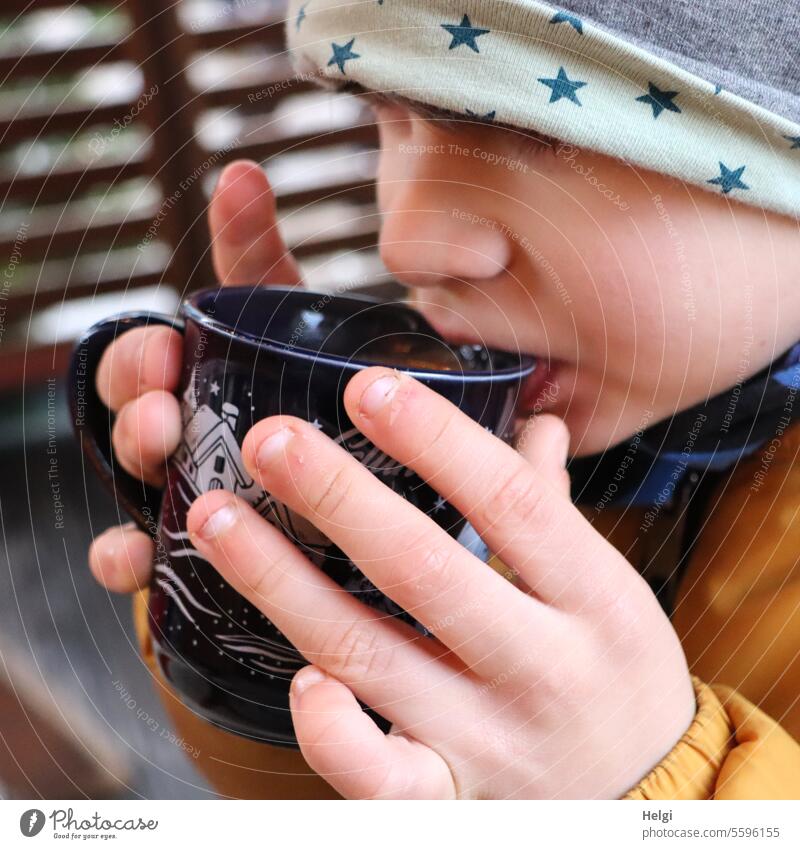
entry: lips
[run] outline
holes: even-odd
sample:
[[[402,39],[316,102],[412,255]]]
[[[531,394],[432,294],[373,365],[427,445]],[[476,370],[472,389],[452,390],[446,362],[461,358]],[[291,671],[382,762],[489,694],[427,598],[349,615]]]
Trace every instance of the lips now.
[[[552,405],[555,399],[554,394],[558,391],[557,380],[559,361],[530,354],[537,359],[536,368],[523,383],[518,404],[518,414],[524,416],[535,414],[543,411]],[[410,297],[409,304],[420,312],[438,334],[451,345],[481,345],[496,348],[490,341],[460,327],[454,327],[451,322],[445,323],[442,319],[440,312],[429,303],[422,303]],[[513,354],[524,354],[524,352],[517,350]]]
[[[523,415],[534,415],[547,409],[555,400],[555,393],[557,389],[557,380],[558,364],[553,361],[548,361],[542,358],[537,360],[537,365],[534,371],[523,383],[518,404],[518,414]]]
[[[540,413],[552,406],[555,401],[558,390],[557,377],[560,365],[559,361],[531,354],[536,360],[536,366],[534,370],[523,382],[520,393],[517,410],[518,415],[527,416]],[[486,345],[486,341],[451,333],[444,333],[443,336],[450,345],[473,344]],[[517,351],[509,352],[518,355],[526,355],[525,352]]]

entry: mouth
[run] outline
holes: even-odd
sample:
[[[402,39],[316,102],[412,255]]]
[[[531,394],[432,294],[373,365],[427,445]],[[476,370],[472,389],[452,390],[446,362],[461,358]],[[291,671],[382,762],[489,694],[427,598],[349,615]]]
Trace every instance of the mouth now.
[[[558,397],[558,374],[560,363],[556,361],[537,357],[537,365],[533,372],[523,383],[520,394],[517,411],[519,415],[530,416],[543,412],[552,407]]]
[[[472,345],[479,345],[517,355],[530,356],[536,359],[536,368],[525,380],[522,385],[518,402],[517,414],[521,416],[535,415],[546,410],[554,404],[558,391],[557,376],[561,362],[548,357],[543,357],[535,353],[509,349],[493,344],[488,340],[462,330],[444,326],[436,321],[436,317],[425,312],[424,316],[434,329],[451,346]]]
[[[431,309],[431,304],[422,302],[412,295],[409,299],[409,305],[419,311],[440,337],[452,346],[467,345],[480,345],[497,350],[501,350],[517,355],[529,355],[536,359],[536,367],[522,384],[516,413],[520,416],[536,415],[549,409],[555,404],[559,391],[558,374],[563,363],[548,356],[542,356],[534,352],[522,351],[518,349],[511,350],[501,344],[495,344],[493,340],[482,337],[470,327],[466,327],[460,322],[454,325],[452,321],[442,320],[442,313],[437,309]]]

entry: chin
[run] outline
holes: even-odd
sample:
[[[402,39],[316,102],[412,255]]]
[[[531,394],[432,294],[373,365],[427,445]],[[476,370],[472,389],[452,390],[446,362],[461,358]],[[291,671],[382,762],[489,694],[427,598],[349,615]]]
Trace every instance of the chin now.
[[[570,457],[584,457],[606,451],[630,439],[637,431],[638,425],[628,426],[616,416],[608,416],[574,408],[567,411],[562,417],[570,432]]]

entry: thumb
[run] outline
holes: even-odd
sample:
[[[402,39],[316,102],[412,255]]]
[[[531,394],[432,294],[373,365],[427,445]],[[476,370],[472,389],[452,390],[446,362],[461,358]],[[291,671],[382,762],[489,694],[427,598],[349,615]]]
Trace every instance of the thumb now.
[[[569,430],[562,419],[552,414],[541,414],[532,416],[526,420],[517,435],[516,449],[533,467],[540,474],[561,493],[569,498],[570,493],[570,479],[566,468],[570,439]]]
[[[270,283],[296,286],[300,281],[300,275],[296,261],[288,250],[278,227],[275,196],[266,175],[257,163],[240,159],[224,167],[209,206],[209,225],[211,237],[213,265],[221,285],[254,285]]]

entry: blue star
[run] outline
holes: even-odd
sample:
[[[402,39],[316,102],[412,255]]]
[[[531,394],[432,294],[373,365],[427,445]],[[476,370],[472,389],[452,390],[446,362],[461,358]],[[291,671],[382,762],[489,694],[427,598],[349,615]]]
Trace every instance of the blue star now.
[[[496,110],[492,110],[488,112],[483,115],[479,115],[471,110],[466,108],[466,114],[470,117],[478,119],[476,120],[494,121],[496,113]]]
[[[740,180],[746,166],[742,166],[735,170],[728,169],[720,160],[719,164],[720,168],[720,176],[706,181],[711,184],[720,185],[723,194],[728,194],[732,189],[739,188],[744,190],[751,188]]]
[[[556,78],[538,78],[539,82],[551,88],[550,104],[558,101],[563,98],[567,98],[579,106],[582,106],[576,95],[576,90],[586,85],[587,82],[570,80],[563,67],[560,67]]]
[[[296,18],[296,30],[299,31],[301,24],[305,20],[306,16],[305,9],[308,4],[307,1],[300,9]]]
[[[345,62],[352,59],[360,58],[360,54],[353,53],[351,49],[356,37],[354,37],[344,46],[332,42],[333,54],[327,65],[337,64],[342,74],[345,74]]]
[[[465,13],[459,25],[442,24],[440,25],[451,34],[452,38],[449,48],[451,50],[464,43],[476,53],[480,52],[476,42],[476,38],[482,35],[490,32],[490,30],[473,27],[468,16]]]
[[[565,22],[569,23],[578,33],[583,34],[583,23],[581,19],[576,16],[564,11],[558,11],[548,23],[555,24]]]
[[[800,136],[789,136],[787,135],[783,137],[792,143],[790,149],[800,149]]]
[[[649,94],[635,98],[637,101],[645,103],[652,107],[654,119],[658,117],[662,111],[666,110],[680,113],[681,109],[676,105],[672,101],[679,92],[675,91],[662,91],[651,82],[648,82]]]

